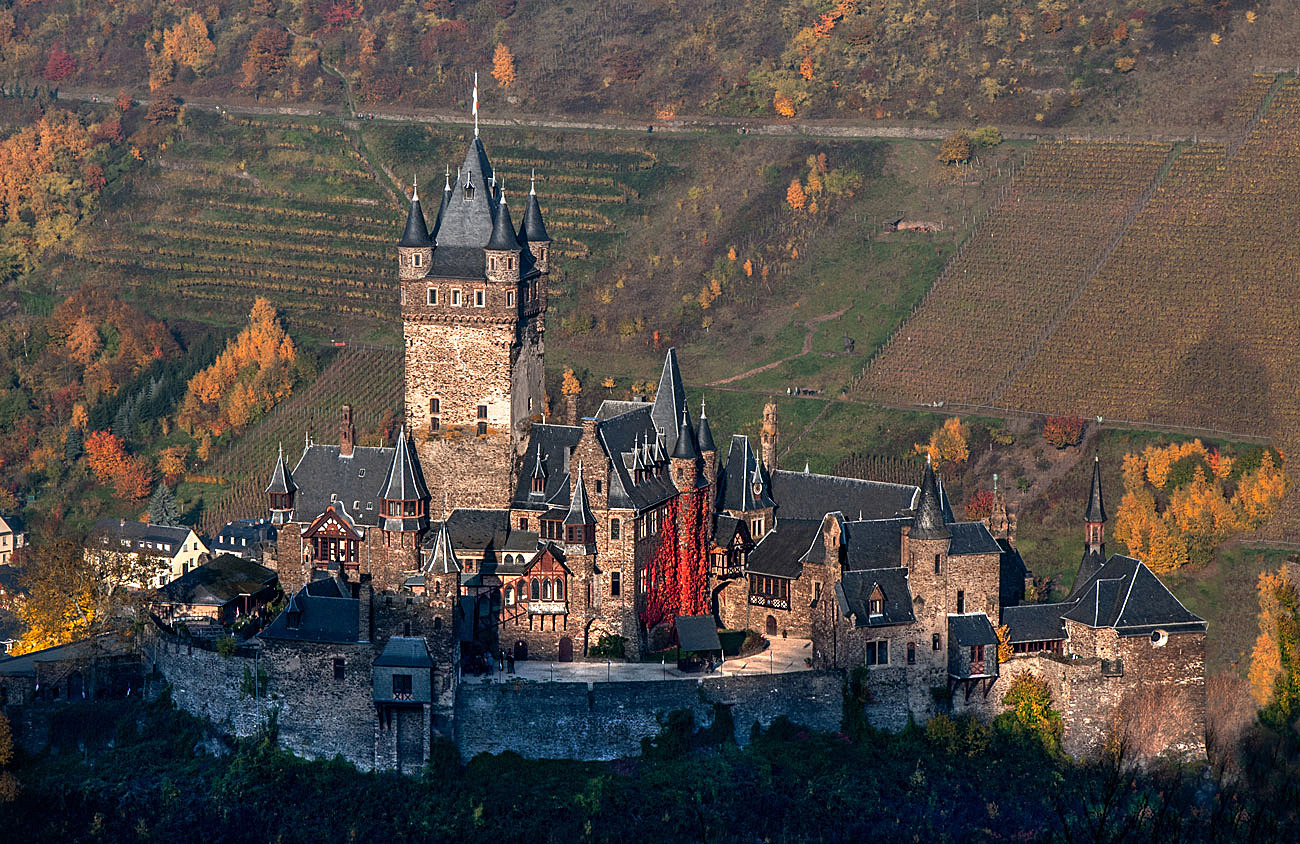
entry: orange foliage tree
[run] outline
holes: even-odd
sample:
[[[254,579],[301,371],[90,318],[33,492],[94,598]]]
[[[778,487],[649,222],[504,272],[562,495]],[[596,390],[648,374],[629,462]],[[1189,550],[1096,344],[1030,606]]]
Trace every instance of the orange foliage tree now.
[[[266,299],[259,297],[252,308],[248,325],[230,342],[212,365],[197,374],[190,380],[178,417],[179,424],[197,438],[204,433],[216,437],[227,431],[240,431],[290,394],[294,384],[301,374],[296,347],[281,324],[274,309]]]
[[[269,25],[256,32],[250,41],[247,53],[241,68],[241,83],[246,88],[255,88],[265,79],[278,73],[286,66],[289,49],[289,36],[279,26]]]
[[[936,464],[946,464],[958,465],[964,463],[969,457],[968,430],[958,417],[951,417],[938,429],[933,432],[928,444],[917,444],[913,447],[919,455],[927,455]]]
[[[495,50],[493,58],[493,68],[491,72],[492,76],[502,88],[508,88],[517,81],[514,57],[509,48],[503,43],[499,43]]]
[[[1262,706],[1268,703],[1272,697],[1282,671],[1281,650],[1279,639],[1280,622],[1288,604],[1293,608],[1297,600],[1296,590],[1283,567],[1275,572],[1264,571],[1260,574],[1257,583],[1257,589],[1259,606],[1258,625],[1259,631],[1252,652],[1249,673],[1251,693],[1258,704]]]
[[[786,194],[786,200],[791,209],[798,211],[806,208],[806,197],[800,179],[796,178],[791,181]]]
[[[111,484],[119,497],[133,501],[141,500],[149,494],[153,480],[151,471],[144,461],[127,453],[121,440],[108,431],[97,431],[87,436],[84,446],[88,466],[102,484]]]

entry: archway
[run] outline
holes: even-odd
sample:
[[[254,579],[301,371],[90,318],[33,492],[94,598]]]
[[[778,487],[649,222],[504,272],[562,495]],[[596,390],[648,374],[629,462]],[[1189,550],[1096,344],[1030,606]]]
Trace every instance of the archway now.
[[[516,660],[519,661],[527,660],[528,654],[528,646],[526,641],[522,640],[518,640],[514,646],[514,655]]]
[[[766,618],[765,627],[765,633],[769,636],[774,636],[777,632],[777,623],[775,617],[769,614]]]

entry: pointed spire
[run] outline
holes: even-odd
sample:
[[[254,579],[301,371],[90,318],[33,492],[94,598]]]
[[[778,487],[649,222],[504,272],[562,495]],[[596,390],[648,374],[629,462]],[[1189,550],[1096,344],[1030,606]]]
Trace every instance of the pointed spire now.
[[[570,510],[562,523],[566,525],[593,525],[594,521],[583,477],[583,466],[580,460],[577,476],[571,492]]]
[[[501,196],[491,236],[485,249],[499,251],[519,251],[521,247],[515,232],[503,189]]]
[[[418,188],[414,186],[403,236],[399,243],[399,247],[418,248],[427,248],[433,246],[422,210],[418,194]]]
[[[529,243],[548,243],[551,239],[546,230],[535,188],[536,179],[534,170],[530,179],[530,191],[526,204],[520,232],[520,240]]]
[[[705,411],[705,402],[703,396],[701,399],[701,410],[698,437],[698,445],[701,453],[716,452],[716,447],[708,420]]]
[[[293,481],[292,476],[284,457],[282,443],[278,448],[278,452],[271,479],[265,492],[269,494],[287,495],[295,491],[296,487]]]
[[[810,465],[806,460],[805,466],[803,472],[805,474],[809,474],[810,472]]]
[[[696,460],[700,457],[698,446],[688,415],[687,409],[683,403],[676,445],[672,455],[673,459]]]
[[[1085,515],[1085,522],[1106,522],[1107,518],[1103,500],[1099,461],[1099,457],[1094,455],[1094,469],[1092,477],[1088,506]]]
[[[476,71],[474,74],[473,97],[472,111],[474,120],[474,137],[479,138],[479,127],[478,114],[479,110],[478,103],[478,75]]]
[[[439,574],[448,574],[459,572],[461,567],[454,551],[448,532],[445,519],[441,524],[426,573]]]
[[[418,191],[418,173],[413,173],[413,183],[412,202],[419,202]]]
[[[930,458],[928,455],[920,492],[920,496],[910,537],[922,540],[950,539],[951,533],[945,521],[938,483]]]
[[[666,443],[675,451],[680,431],[680,421],[686,409],[686,399],[675,348],[670,348],[666,353],[663,367],[651,413],[652,422],[656,427],[664,430]]]
[[[429,494],[414,448],[403,425],[399,430],[392,460],[379,497],[386,500],[407,501],[427,501]]]

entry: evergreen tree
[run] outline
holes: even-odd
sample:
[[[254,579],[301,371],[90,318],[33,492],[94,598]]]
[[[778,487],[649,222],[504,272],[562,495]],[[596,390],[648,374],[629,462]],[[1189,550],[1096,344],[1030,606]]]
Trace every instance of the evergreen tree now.
[[[180,516],[177,502],[173,494],[164,483],[159,483],[156,487],[148,506],[149,520],[152,524],[175,526],[179,524]]]
[[[69,462],[75,461],[81,457],[83,453],[83,436],[80,430],[72,426],[68,431],[65,441],[65,459]]]

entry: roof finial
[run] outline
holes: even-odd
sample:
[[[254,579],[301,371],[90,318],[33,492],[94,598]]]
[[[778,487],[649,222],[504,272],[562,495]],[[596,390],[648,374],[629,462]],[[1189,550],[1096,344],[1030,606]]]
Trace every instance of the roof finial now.
[[[535,168],[532,168],[530,178],[530,195],[535,195]]]
[[[418,191],[418,174],[413,173],[413,191],[411,199],[412,202],[419,202]]]
[[[474,74],[473,99],[472,111],[474,119],[474,134],[475,138],[479,138],[478,111],[478,75],[476,71]]]
[[[926,459],[927,465],[932,465],[932,456],[931,452],[927,451],[926,455]]]

